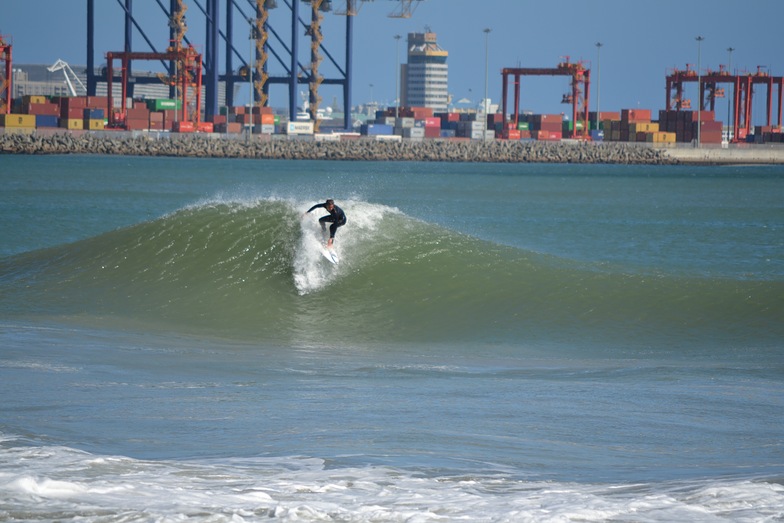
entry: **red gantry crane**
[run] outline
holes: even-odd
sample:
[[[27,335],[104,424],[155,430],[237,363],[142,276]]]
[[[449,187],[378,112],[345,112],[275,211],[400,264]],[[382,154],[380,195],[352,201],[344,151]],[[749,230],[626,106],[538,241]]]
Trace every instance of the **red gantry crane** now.
[[[571,97],[572,111],[572,121],[574,125],[571,136],[587,139],[589,135],[589,106],[590,70],[585,67],[583,62],[571,63],[567,55],[564,62],[559,63],[556,68],[503,68],[502,73],[502,104],[504,129],[507,129],[507,101],[509,76],[513,76],[515,89],[514,96],[514,110],[513,115],[515,128],[517,128],[519,116],[520,86],[520,76],[571,76],[571,95],[566,95],[566,101]],[[577,121],[583,121],[582,129],[578,129]]]
[[[164,53],[142,52],[110,52],[106,53],[107,63],[107,80],[109,125],[117,127],[125,125],[127,110],[126,104],[128,89],[128,66],[130,60],[169,60],[177,64],[176,84],[181,93],[182,99],[180,121],[193,121],[195,128],[200,121],[201,94],[202,82],[202,57],[191,45],[187,47],[171,47]],[[119,111],[113,110],[112,84],[114,59],[120,59],[121,65],[122,102]],[[193,88],[196,100],[195,107],[190,116],[188,112],[188,100],[189,88]]]
[[[700,75],[687,64],[685,70],[673,69],[666,77],[667,110],[683,110],[692,108],[690,101],[683,98],[683,83],[688,82],[699,82],[697,110],[704,110],[715,110],[715,98],[725,97],[725,91],[717,85],[725,82],[733,86],[732,100],[732,121],[726,123],[733,128],[733,142],[744,141],[747,135],[751,134],[752,124],[751,119],[754,85],[761,85],[767,88],[766,104],[766,125],[770,126],[772,121],[773,99],[773,89],[777,87],[777,99],[778,105],[777,126],[782,126],[782,94],[784,83],[784,77],[772,77],[759,66],[756,73],[734,75],[722,67],[717,71],[707,71],[705,75]]]
[[[10,114],[12,102],[12,46],[6,42],[6,38],[0,35],[0,61],[3,65],[0,69],[0,114]]]

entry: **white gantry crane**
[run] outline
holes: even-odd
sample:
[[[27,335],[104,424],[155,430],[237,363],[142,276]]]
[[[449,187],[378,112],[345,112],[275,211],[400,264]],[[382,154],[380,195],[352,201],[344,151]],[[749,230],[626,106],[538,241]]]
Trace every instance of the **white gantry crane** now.
[[[76,90],[69,74],[70,74],[86,95],[87,89],[77,75],[71,68],[68,63],[61,59],[58,59],[53,65],[47,68],[51,73],[62,70],[65,77],[65,81],[69,89],[71,96],[77,96]]]

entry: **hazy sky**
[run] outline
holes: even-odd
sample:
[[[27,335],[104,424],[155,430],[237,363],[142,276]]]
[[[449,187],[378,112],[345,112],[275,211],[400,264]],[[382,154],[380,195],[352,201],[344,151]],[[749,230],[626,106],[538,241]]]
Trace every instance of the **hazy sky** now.
[[[389,18],[401,4],[394,0],[363,2],[355,19],[353,104],[372,100],[391,105],[395,97],[396,34],[400,34],[400,61],[405,62],[405,39],[408,32],[423,32],[426,27],[437,34],[439,45],[449,52],[449,89],[456,101],[466,97],[478,102],[485,93],[485,28],[491,29],[488,39],[489,96],[497,103],[501,96],[501,69],[505,67],[554,67],[568,55],[572,61],[582,60],[592,69],[591,106],[595,110],[597,85],[601,85],[601,110],[644,107],[657,111],[665,107],[665,75],[673,68],[698,63],[698,45],[694,37],[704,36],[699,57],[703,72],[728,63],[728,48],[733,46],[732,70],[754,73],[760,65],[776,76],[784,75],[783,29],[784,0],[536,0],[414,0],[415,9],[411,18]],[[86,0],[1,0],[0,33],[12,38],[14,62],[52,64],[60,57],[73,65],[86,64]],[[539,113],[563,112],[569,110],[560,101],[569,88],[567,77],[539,77],[523,79],[521,106]],[[123,49],[123,11],[118,0],[96,1],[96,64],[104,63],[104,53]],[[167,20],[156,0],[133,0],[134,15],[158,50],[165,49],[168,39]],[[343,64],[345,17],[327,13],[323,23],[324,44],[339,63]],[[194,1],[187,1],[188,39],[203,51],[205,18]],[[272,11],[269,22],[284,38],[288,38],[291,14],[285,0],[278,0],[279,8]],[[244,58],[249,54],[247,25],[236,12],[235,46]],[[270,104],[277,107],[287,107],[285,88],[273,87]],[[322,106],[342,97],[338,88],[326,86],[321,89]],[[301,63],[309,61],[309,41],[300,33]],[[135,30],[133,44],[135,52],[151,50]],[[328,60],[322,61],[321,74],[327,77],[338,77]],[[754,115],[764,113],[764,96],[757,95]],[[283,68],[271,58],[270,75],[283,74]],[[688,84],[686,96],[696,101],[696,84]],[[301,3],[300,16],[309,21],[309,5]],[[596,42],[603,43],[598,67]],[[244,11],[250,13],[248,0],[241,0]],[[334,7],[345,6],[345,0],[333,0]],[[727,100],[721,100],[717,108],[723,113]],[[246,89],[238,96],[247,99]],[[223,42],[219,58],[223,61]]]

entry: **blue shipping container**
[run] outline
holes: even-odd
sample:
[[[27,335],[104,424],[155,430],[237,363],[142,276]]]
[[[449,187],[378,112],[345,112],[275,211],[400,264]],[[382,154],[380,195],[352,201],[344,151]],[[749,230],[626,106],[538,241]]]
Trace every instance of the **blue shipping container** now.
[[[49,115],[36,115],[36,124],[35,124],[37,128],[48,127],[59,127],[59,119],[57,116]]]
[[[104,120],[104,109],[97,109],[85,108],[83,112],[83,119],[98,120]]]
[[[363,124],[361,128],[361,134],[369,136],[374,135],[392,135],[394,130],[393,126],[388,125],[384,124],[371,123],[369,124]]]
[[[592,141],[603,141],[604,139],[604,131],[602,130],[591,130],[590,133]]]
[[[451,138],[456,137],[456,130],[454,129],[441,129],[440,132],[440,137],[443,138]]]

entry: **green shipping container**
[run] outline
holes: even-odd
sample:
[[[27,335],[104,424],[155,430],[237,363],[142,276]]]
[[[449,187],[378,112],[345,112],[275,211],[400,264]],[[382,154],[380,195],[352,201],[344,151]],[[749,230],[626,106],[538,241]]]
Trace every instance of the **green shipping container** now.
[[[529,122],[518,122],[517,130],[528,130],[530,129],[529,124]]]
[[[182,108],[181,100],[165,99],[154,99],[150,100],[146,100],[147,107],[150,111],[173,110],[176,108],[178,110]]]

